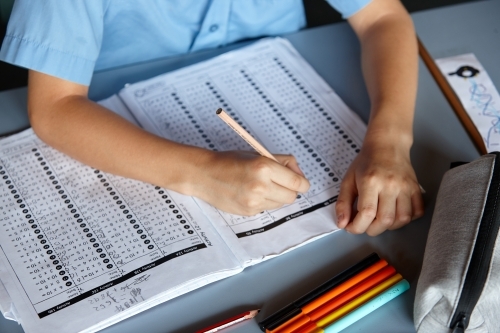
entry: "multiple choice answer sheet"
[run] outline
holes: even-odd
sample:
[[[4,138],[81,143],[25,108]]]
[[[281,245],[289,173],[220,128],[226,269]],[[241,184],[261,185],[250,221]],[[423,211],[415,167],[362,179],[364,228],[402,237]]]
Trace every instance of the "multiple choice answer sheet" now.
[[[2,180],[0,187],[1,232],[0,237],[1,253],[0,278],[14,303],[21,323],[26,332],[78,332],[116,316],[109,324],[136,311],[125,311],[159,295],[165,300],[177,295],[176,288],[191,289],[222,278],[217,274],[227,276],[240,271],[241,267],[210,223],[191,198],[152,185],[106,173],[83,165],[41,142],[30,130],[0,141],[0,173]],[[189,257],[188,261],[182,260],[183,256]]]
[[[234,235],[245,250],[240,259],[256,260],[265,258],[271,254],[278,254],[319,235],[335,230],[335,211],[332,205],[336,200],[342,178],[350,164],[359,151],[366,127],[362,122],[285,39],[274,38],[263,40],[241,51],[234,51],[205,62],[132,85],[122,90],[119,95],[142,127],[160,136],[179,142],[215,150],[253,150],[250,146],[216,116],[215,112],[220,106],[258,141],[272,153],[294,155],[311,184],[309,193],[300,194],[294,203],[272,211],[267,211],[252,217],[237,216],[217,210],[200,200],[197,201],[228,243],[234,243]]]
[[[294,204],[250,217],[237,216],[220,211],[200,200],[149,184],[109,174],[82,164],[43,143],[31,129],[0,141],[0,308],[6,317],[19,321],[26,332],[87,332],[96,331],[179,295],[239,272],[246,267],[281,254],[337,230],[334,221],[334,206],[342,177],[359,150],[365,127],[285,39],[266,39],[245,48],[225,54],[208,61],[131,85],[101,103],[147,130],[169,139],[214,150],[252,150],[245,142],[214,114],[221,106],[272,153],[294,154],[311,184],[310,192],[299,194]]]

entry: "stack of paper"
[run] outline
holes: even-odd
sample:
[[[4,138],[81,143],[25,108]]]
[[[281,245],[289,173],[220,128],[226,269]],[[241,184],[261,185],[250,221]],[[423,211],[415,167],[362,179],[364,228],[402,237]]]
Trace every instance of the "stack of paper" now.
[[[20,322],[26,332],[85,332],[96,331],[179,295],[241,271],[246,267],[281,254],[335,231],[334,206],[342,177],[359,150],[366,127],[301,57],[285,39],[267,39],[246,48],[226,54],[205,62],[126,87],[121,92],[102,103],[150,132],[180,142],[215,150],[252,149],[215,115],[217,108],[222,107],[272,153],[294,154],[311,184],[310,192],[300,195],[293,204],[250,217],[236,216],[220,211],[200,200],[149,184],[105,173],[86,166],[49,147],[28,130],[0,141],[0,282],[0,307],[5,316]]]

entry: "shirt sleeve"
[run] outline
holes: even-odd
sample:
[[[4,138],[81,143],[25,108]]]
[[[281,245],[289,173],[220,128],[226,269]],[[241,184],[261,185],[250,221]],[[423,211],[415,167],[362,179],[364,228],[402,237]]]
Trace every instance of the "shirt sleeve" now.
[[[107,1],[77,1],[45,0],[41,1],[23,0],[17,0],[14,5],[0,53],[0,59],[10,63],[84,85],[89,85],[97,57],[98,57],[103,33],[103,19]]]
[[[370,0],[326,0],[331,6],[341,13],[343,18],[346,19],[353,15],[364,7],[369,3],[372,1]]]

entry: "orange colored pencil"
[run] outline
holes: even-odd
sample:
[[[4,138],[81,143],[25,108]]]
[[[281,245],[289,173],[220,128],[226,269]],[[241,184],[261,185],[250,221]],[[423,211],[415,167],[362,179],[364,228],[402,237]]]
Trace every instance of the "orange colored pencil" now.
[[[309,323],[305,325],[298,330],[293,333],[311,333],[315,332],[318,328],[318,326],[313,322],[309,322]]]
[[[336,310],[319,319],[319,320],[315,322],[317,326],[323,328],[331,324],[343,316],[354,310],[365,303],[369,301],[384,291],[389,288],[403,279],[399,273],[396,274],[387,279],[354,299]]]
[[[303,307],[302,308],[305,313],[309,313],[316,309],[327,302],[334,298],[370,276],[388,265],[387,260],[381,259],[376,263],[365,270],[359,273],[347,281],[341,284],[337,287],[331,290]]]
[[[312,321],[292,332],[295,333],[313,333],[321,332],[322,329],[363,304],[372,299],[385,290],[403,279],[400,274],[396,273],[371,288],[348,302],[338,307],[334,310],[314,321]]]
[[[354,286],[382,269],[388,265],[387,260],[381,259],[376,263],[354,276],[350,279],[339,285],[301,308],[302,312],[273,330],[266,330],[267,333],[287,333],[292,332],[305,324],[309,321],[308,317],[304,315],[313,311],[321,306]]]
[[[391,266],[387,266],[380,271],[369,277],[365,280],[361,282],[338,297],[337,297],[326,303],[322,306],[313,311],[308,315],[311,321],[316,321],[334,311],[340,307],[356,298],[365,292],[396,274],[396,270]]]
[[[311,321],[308,315],[303,312],[302,312],[280,326],[278,327],[274,330],[268,332],[275,333],[288,333],[293,331],[305,325]]]
[[[345,304],[351,301],[360,295],[394,275],[396,272],[395,268],[391,266],[386,266],[380,270],[338,296],[334,298],[308,314],[304,314],[280,330],[279,333],[295,333],[308,323],[310,322],[314,322],[334,311]]]

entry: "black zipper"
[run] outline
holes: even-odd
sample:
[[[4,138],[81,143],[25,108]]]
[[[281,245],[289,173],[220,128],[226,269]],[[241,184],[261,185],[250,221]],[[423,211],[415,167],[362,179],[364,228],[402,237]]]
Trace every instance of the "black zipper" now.
[[[495,157],[493,170],[487,197],[476,240],[462,290],[457,307],[451,321],[450,328],[452,328],[454,333],[463,333],[468,326],[471,314],[481,294],[489,272],[489,268],[494,248],[500,225],[500,153],[494,151]]]

